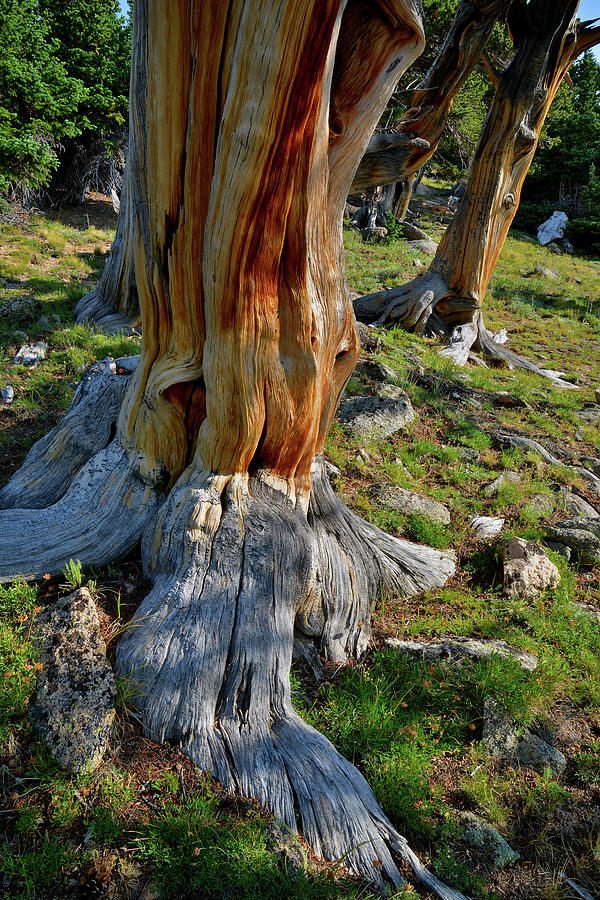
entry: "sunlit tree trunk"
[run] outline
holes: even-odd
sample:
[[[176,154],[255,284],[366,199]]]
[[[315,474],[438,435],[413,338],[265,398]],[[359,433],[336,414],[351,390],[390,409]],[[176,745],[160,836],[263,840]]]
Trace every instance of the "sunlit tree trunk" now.
[[[500,77],[493,102],[480,135],[465,192],[427,273],[404,286],[360,298],[355,307],[358,318],[381,323],[399,323],[410,329],[421,330],[427,328],[443,336],[448,341],[444,353],[460,364],[466,362],[471,348],[481,351],[486,357],[546,374],[532,363],[518,357],[491,339],[483,323],[482,306],[489,280],[518,206],[522,185],[533,158],[543,123],[560,83],[577,56],[600,39],[600,29],[589,27],[591,23],[578,23],[576,16],[579,0],[532,0],[528,3],[513,3],[509,23],[515,47],[515,56]]]
[[[451,555],[392,538],[347,511],[335,495],[324,472],[322,453],[327,429],[359,349],[343,271],[342,214],[351,178],[397,77],[423,48],[419,4],[410,0],[281,0],[214,2],[153,0],[135,5],[131,117],[135,155],[129,157],[128,231],[143,324],[143,350],[119,411],[114,440],[84,464],[64,494],[64,453],[56,454],[58,435],[28,464],[19,494],[22,502],[36,487],[43,453],[46,483],[59,485],[55,504],[38,510],[8,509],[0,516],[0,574],[59,572],[71,556],[89,565],[124,555],[142,538],[143,571],[155,583],[117,649],[120,674],[133,682],[145,729],[154,739],[174,741],[229,788],[259,800],[293,828],[300,827],[317,854],[344,862],[375,881],[400,880],[393,854],[401,856],[440,897],[459,897],[427,873],[381,811],[363,778],[326,740],[297,716],[290,702],[289,673],[294,643],[336,662],[362,655],[369,637],[370,605],[381,591],[412,592],[443,583],[455,567]],[[81,458],[71,421],[64,420],[62,446]],[[96,398],[104,445],[108,420]]]

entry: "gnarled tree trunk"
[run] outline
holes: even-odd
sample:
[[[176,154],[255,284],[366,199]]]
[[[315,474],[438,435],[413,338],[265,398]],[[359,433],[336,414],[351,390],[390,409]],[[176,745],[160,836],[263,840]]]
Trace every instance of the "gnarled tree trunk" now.
[[[70,556],[92,564],[129,552],[141,535],[144,571],[154,584],[117,650],[120,674],[136,683],[144,727],[153,738],[174,740],[199,764],[245,796],[256,797],[293,828],[301,827],[316,852],[376,881],[400,880],[393,854],[403,857],[440,897],[460,897],[426,872],[383,814],[361,775],[292,710],[289,677],[295,632],[331,661],[362,654],[368,637],[370,605],[381,590],[412,592],[443,583],[455,567],[451,555],[391,538],[344,509],[324,473],[321,455],[328,426],[359,349],[343,272],[342,213],[352,175],[399,72],[421,51],[423,39],[419,5],[411,0],[265,0],[261,3],[151,0],[135,6],[131,107],[135,154],[129,158],[128,226],[143,324],[143,350],[119,411],[114,440],[106,446],[107,416],[98,435],[99,449],[65,488],[65,466],[53,461],[58,444],[79,445],[67,420],[44,448],[47,506],[43,510],[7,509],[0,515],[0,574],[59,572]],[[38,491],[35,454],[20,487],[20,502]]]
[[[507,12],[511,0],[461,0],[444,43],[426,76],[413,93],[409,107],[397,123],[392,134],[373,134],[354,176],[351,189],[354,193],[373,187],[402,181],[414,173],[429,160],[439,145],[454,100],[460,89],[479,61],[497,20]]]
[[[542,125],[559,86],[575,57],[600,39],[600,30],[578,22],[576,16],[579,0],[532,0],[528,3],[513,2],[509,22],[516,52],[510,64],[499,79],[494,99],[481,133],[466,188],[453,220],[444,234],[428,272],[406,285],[360,298],[354,305],[358,319],[385,324],[399,323],[410,330],[430,330],[446,339],[447,345],[443,352],[459,364],[466,363],[471,348],[481,351],[486,358],[513,366],[518,365],[548,377],[565,388],[571,385],[509,351],[492,340],[485,328],[482,307],[488,283],[518,206],[521,188],[534,155]]]

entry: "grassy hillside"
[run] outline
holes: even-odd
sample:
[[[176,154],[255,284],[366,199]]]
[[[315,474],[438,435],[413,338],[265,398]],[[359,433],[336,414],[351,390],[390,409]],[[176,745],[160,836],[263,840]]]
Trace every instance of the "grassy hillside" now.
[[[552,254],[524,237],[512,236],[503,250],[486,299],[488,328],[508,331],[511,350],[566,373],[576,389],[561,390],[535,375],[473,366],[460,370],[439,356],[433,342],[397,331],[379,332],[380,347],[367,357],[393,370],[386,376],[408,392],[418,416],[405,432],[381,442],[360,443],[334,424],[328,439],[327,455],[340,471],[336,487],[349,506],[387,531],[458,553],[458,573],[443,589],[406,600],[384,596],[373,613],[374,637],[367,659],[345,669],[330,667],[319,684],[303,669],[292,672],[296,708],[364,772],[386,812],[441,878],[473,897],[563,900],[575,896],[561,873],[593,892],[600,884],[600,621],[600,571],[548,551],[561,573],[560,586],[533,602],[502,597],[501,539],[478,543],[467,523],[474,514],[505,517],[504,535],[542,540],[546,524],[566,517],[563,487],[568,485],[600,511],[600,499],[575,470],[582,457],[600,457],[600,428],[579,413],[592,407],[600,380],[600,262]],[[369,888],[345,876],[342,861],[330,867],[310,858],[295,864],[280,850],[269,817],[253,804],[227,794],[183,757],[142,737],[135,717],[127,709],[127,685],[121,685],[119,715],[106,760],[94,775],[71,777],[58,769],[30,729],[25,713],[35,679],[36,659],[28,637],[32,613],[81,582],[91,581],[110,653],[146,589],[136,557],[121,565],[81,573],[76,564],[64,578],[0,588],[0,745],[5,841],[0,847],[0,893],[12,898],[333,898],[372,897]],[[4,483],[17,468],[31,444],[57,422],[86,366],[100,358],[138,353],[138,338],[108,338],[72,321],[72,308],[98,277],[114,231],[114,215],[100,203],[84,209],[0,227],[0,387],[14,386],[14,402],[0,410],[0,470]],[[513,768],[485,754],[480,745],[484,701],[492,696],[521,722],[548,736],[569,759],[564,776]],[[386,639],[451,635],[497,638],[540,657],[536,672],[523,671],[513,660],[500,658],[455,667],[409,662],[387,646]],[[415,254],[400,239],[369,246],[347,231],[347,271],[351,291],[368,292],[413,278]],[[449,527],[416,515],[403,516],[374,498],[372,486],[385,482],[445,503],[452,515]],[[504,869],[465,842],[460,815],[469,810],[495,826],[521,858]],[[532,437],[561,461],[547,465],[538,453],[499,446],[493,434],[500,428]],[[11,362],[25,337],[47,343],[46,359],[33,370]],[[348,393],[359,395],[376,390],[369,368],[362,366],[349,381]],[[491,497],[482,488],[506,470],[521,476]],[[507,392],[523,406],[499,406],[497,391]],[[557,272],[557,279],[533,273],[538,263]],[[25,296],[21,314],[1,314]],[[417,896],[410,884],[394,897]]]

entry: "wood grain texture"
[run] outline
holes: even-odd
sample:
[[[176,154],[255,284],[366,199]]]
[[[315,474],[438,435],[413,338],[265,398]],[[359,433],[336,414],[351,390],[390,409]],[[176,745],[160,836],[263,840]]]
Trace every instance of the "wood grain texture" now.
[[[453,102],[460,89],[479,61],[496,22],[505,14],[510,5],[510,0],[463,0],[458,6],[448,33],[440,50],[429,71],[413,93],[408,108],[397,123],[393,134],[373,134],[353,178],[351,189],[353,193],[403,180],[421,168],[433,155],[443,134]]]
[[[109,444],[114,434],[119,410],[125,394],[128,378],[110,371],[108,364],[102,363],[90,369],[78,386],[69,409],[61,421],[49,432],[33,445],[21,467],[0,492],[0,508],[20,508],[37,509],[52,505],[62,497],[78,472],[91,457]]]
[[[461,898],[427,873],[383,814],[360,774],[320,735],[299,719],[291,707],[289,679],[295,634],[303,630],[324,657],[340,660],[365,652],[371,605],[382,590],[412,592],[443,583],[455,568],[452,555],[391,538],[345,510],[325,478],[320,453],[341,392],[353,368],[359,344],[343,271],[342,214],[351,178],[396,79],[423,47],[423,33],[418,0],[232,0],[228,3],[148,1],[134,6],[131,126],[126,210],[128,243],[142,315],[143,347],[138,365],[128,381],[112,442],[84,464],[58,503],[39,510],[10,509],[0,513],[0,575],[58,572],[70,557],[98,565],[129,552],[141,537],[144,574],[154,582],[118,649],[120,674],[138,683],[144,730],[155,739],[176,741],[199,764],[246,797],[256,797],[292,826],[302,828],[315,851],[329,859],[346,858],[350,868],[380,884],[400,881],[394,855],[406,860],[440,898]],[[23,536],[17,554],[9,559],[17,535]]]

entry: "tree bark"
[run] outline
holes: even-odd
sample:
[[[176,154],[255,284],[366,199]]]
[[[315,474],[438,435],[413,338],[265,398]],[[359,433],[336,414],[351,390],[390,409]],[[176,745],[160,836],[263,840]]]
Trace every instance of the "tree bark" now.
[[[429,71],[412,96],[410,105],[391,134],[374,134],[353,178],[351,191],[355,193],[372,187],[401,181],[414,173],[429,160],[437,148],[447,122],[452,104],[460,89],[479,61],[497,20],[507,12],[511,0],[462,0],[458,7],[449,32],[439,53]]]
[[[295,632],[312,642],[325,659],[341,661],[365,652],[371,604],[382,591],[412,592],[443,583],[455,568],[452,555],[391,538],[347,511],[333,492],[321,465],[325,435],[359,348],[343,270],[342,213],[352,176],[396,79],[423,48],[422,24],[417,0],[265,0],[261,3],[152,0],[135,5],[127,234],[141,309],[144,341],[140,362],[128,381],[111,443],[104,421],[91,431],[98,452],[82,465],[68,487],[63,464],[42,452],[49,506],[39,510],[9,508],[0,514],[0,575],[56,573],[71,556],[88,565],[124,555],[142,538],[144,572],[155,584],[117,648],[120,675],[135,684],[145,730],[157,740],[171,739],[233,790],[258,798],[292,828],[301,827],[316,852],[380,883],[401,881],[393,856],[398,854],[439,897],[459,898],[424,869],[380,809],[364,780],[325,739],[298,718],[290,702],[289,675]],[[36,456],[32,456],[20,496],[21,503],[36,495]],[[48,444],[53,447],[73,430],[61,423]],[[8,506],[15,505],[15,490],[7,490]]]
[[[559,85],[576,57],[599,39],[598,30],[576,20],[579,0],[533,0],[529,4],[514,3],[509,21],[516,50],[513,59],[499,79],[494,99],[481,133],[465,191],[428,272],[406,285],[361,298],[354,304],[357,318],[382,324],[399,323],[411,330],[429,330],[446,339],[445,354],[461,365],[465,363],[472,348],[481,351],[487,359],[512,366],[520,366],[547,377],[564,387],[573,387],[569,383],[525,360],[493,341],[485,328],[482,309],[488,283],[518,206],[521,188],[534,155],[541,129]],[[427,295],[428,309],[422,307]]]

